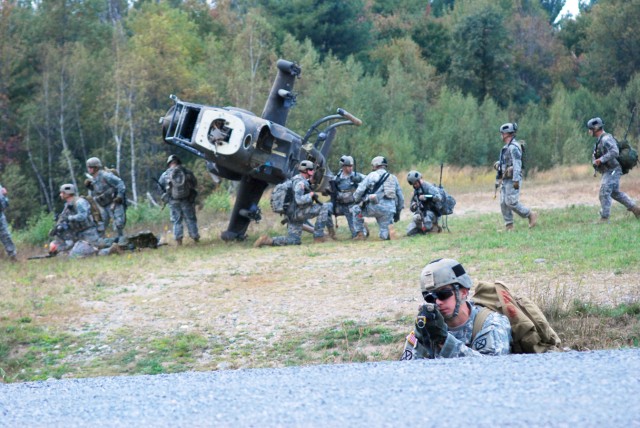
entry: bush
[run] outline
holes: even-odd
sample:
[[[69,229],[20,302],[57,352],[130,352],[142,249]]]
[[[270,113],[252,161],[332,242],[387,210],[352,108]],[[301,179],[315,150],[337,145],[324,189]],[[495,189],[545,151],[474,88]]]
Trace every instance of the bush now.
[[[49,232],[53,227],[55,222],[52,214],[42,211],[37,215],[27,220],[26,228],[17,233],[15,237],[16,241],[19,242],[35,246],[40,246],[49,241]]]
[[[216,212],[229,212],[231,208],[231,199],[229,193],[225,190],[219,190],[210,194],[204,201],[204,208]]]

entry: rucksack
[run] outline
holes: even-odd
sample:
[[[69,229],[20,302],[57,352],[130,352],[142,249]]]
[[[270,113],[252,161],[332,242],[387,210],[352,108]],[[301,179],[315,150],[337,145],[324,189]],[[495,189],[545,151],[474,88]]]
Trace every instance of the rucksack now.
[[[177,165],[171,172],[169,178],[169,183],[171,198],[175,200],[184,199],[188,198],[190,196],[192,188],[190,181],[187,176],[187,173],[183,167]]]
[[[271,207],[274,212],[280,214],[285,214],[287,211],[293,200],[293,191],[292,180],[289,179],[275,186],[271,194],[270,201]]]
[[[619,154],[617,159],[621,167],[623,174],[626,174],[638,164],[638,154],[636,150],[630,146],[630,144],[625,140],[619,142],[614,138],[618,146]]]
[[[99,223],[103,221],[100,209],[98,205],[92,196],[86,195],[88,196],[82,195],[80,197],[86,200],[89,204],[91,208],[90,213],[96,225]]]
[[[512,331],[512,353],[541,353],[560,350],[561,341],[538,306],[528,298],[514,296],[506,285],[501,282],[490,283],[486,282],[480,282],[475,289],[472,299],[474,304],[483,308],[475,318],[472,337],[474,338],[481,329],[484,322],[491,311],[497,312],[507,316],[510,322]]]
[[[438,216],[449,215],[453,214],[454,208],[456,204],[456,200],[450,195],[441,187],[438,188],[442,200],[436,202],[435,206]]]

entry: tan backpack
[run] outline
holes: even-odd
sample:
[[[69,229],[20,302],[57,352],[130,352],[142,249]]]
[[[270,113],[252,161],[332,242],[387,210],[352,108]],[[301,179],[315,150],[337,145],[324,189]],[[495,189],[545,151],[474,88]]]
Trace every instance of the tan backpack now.
[[[507,316],[510,322],[512,331],[512,353],[542,353],[550,351],[560,351],[561,341],[538,306],[528,298],[514,296],[506,285],[501,282],[490,283],[481,281],[475,288],[472,300],[475,305],[484,307],[475,318],[472,337],[474,338],[481,329],[484,322],[491,311],[497,312]]]

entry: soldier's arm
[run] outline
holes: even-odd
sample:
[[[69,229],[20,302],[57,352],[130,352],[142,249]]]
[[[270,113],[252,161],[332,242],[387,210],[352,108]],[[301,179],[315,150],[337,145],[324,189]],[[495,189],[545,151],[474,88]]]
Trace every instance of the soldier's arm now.
[[[602,143],[605,149],[605,152],[600,158],[601,163],[605,163],[612,159],[618,158],[619,152],[618,147],[614,139],[609,134],[602,138]]]
[[[514,144],[510,144],[510,149],[512,160],[513,172],[513,176],[512,180],[515,182],[520,182],[522,179],[521,173],[522,165],[522,153],[518,147]]]
[[[76,204],[76,214],[68,215],[68,221],[73,222],[81,222],[85,221],[88,217],[90,212],[90,207],[88,203],[84,204],[79,201]]]
[[[117,196],[124,200],[125,195],[126,187],[123,180],[114,174],[110,173],[105,173],[105,179],[110,186],[115,188],[117,192]]]
[[[400,209],[404,208],[404,195],[397,179],[396,177],[396,199],[396,206],[400,208]]]
[[[362,197],[366,190],[369,182],[369,176],[366,176],[361,182],[354,193],[354,198],[356,202],[360,202],[362,198]]]
[[[296,180],[293,184],[295,201],[297,206],[304,206],[313,203],[311,193],[305,193],[306,189],[305,184],[303,180]]]

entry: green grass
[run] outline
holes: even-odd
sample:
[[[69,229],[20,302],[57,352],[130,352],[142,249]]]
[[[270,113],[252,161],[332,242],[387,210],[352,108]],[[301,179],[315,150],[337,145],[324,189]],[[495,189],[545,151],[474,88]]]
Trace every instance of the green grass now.
[[[200,279],[211,284],[225,280],[237,281],[209,293],[213,298],[226,299],[238,294],[239,283],[249,292],[240,302],[251,302],[250,284],[261,279],[266,268],[284,284],[305,284],[300,279],[319,281],[312,287],[330,287],[337,278],[341,285],[379,282],[393,284],[417,284],[417,274],[427,261],[440,257],[455,257],[470,269],[474,280],[507,278],[552,278],[553,283],[536,284],[534,299],[543,309],[563,340],[563,345],[579,350],[640,346],[640,292],[621,304],[603,305],[586,300],[574,301],[560,284],[569,279],[588,282],[592,275],[606,278],[624,275],[635,279],[639,273],[640,259],[636,237],[640,235],[640,222],[619,206],[613,210],[611,224],[599,224],[595,207],[573,206],[565,209],[540,211],[539,227],[528,230],[526,220],[516,218],[514,233],[504,233],[500,214],[449,216],[450,233],[407,238],[402,236],[407,222],[401,222],[396,228],[400,239],[384,242],[376,241],[377,226],[373,226],[374,237],[367,242],[344,241],[313,245],[311,236],[304,234],[302,247],[252,249],[251,238],[244,242],[229,244],[213,239],[205,245],[160,248],[113,257],[98,257],[81,260],[48,259],[0,266],[3,285],[0,292],[0,376],[6,382],[103,375],[168,373],[194,369],[207,370],[223,367],[262,367],[397,359],[406,334],[410,331],[414,314],[362,322],[356,313],[342,320],[330,318],[330,327],[307,327],[264,338],[254,337],[251,331],[238,330],[233,338],[223,336],[228,333],[195,328],[189,332],[122,329],[107,333],[82,326],[60,323],[81,302],[111,302],[132,292],[135,283],[139,290],[154,287],[148,280],[148,273],[161,270],[167,289],[181,287],[181,268],[194,261],[202,261]],[[208,268],[208,260],[225,260],[229,257],[254,260],[250,265],[229,264],[228,270]],[[254,235],[283,233],[284,229],[276,221],[273,229],[249,229]],[[341,260],[331,272],[322,270],[325,262],[333,257]],[[346,223],[341,219],[340,234],[346,234]],[[352,261],[367,256],[365,263]]]

